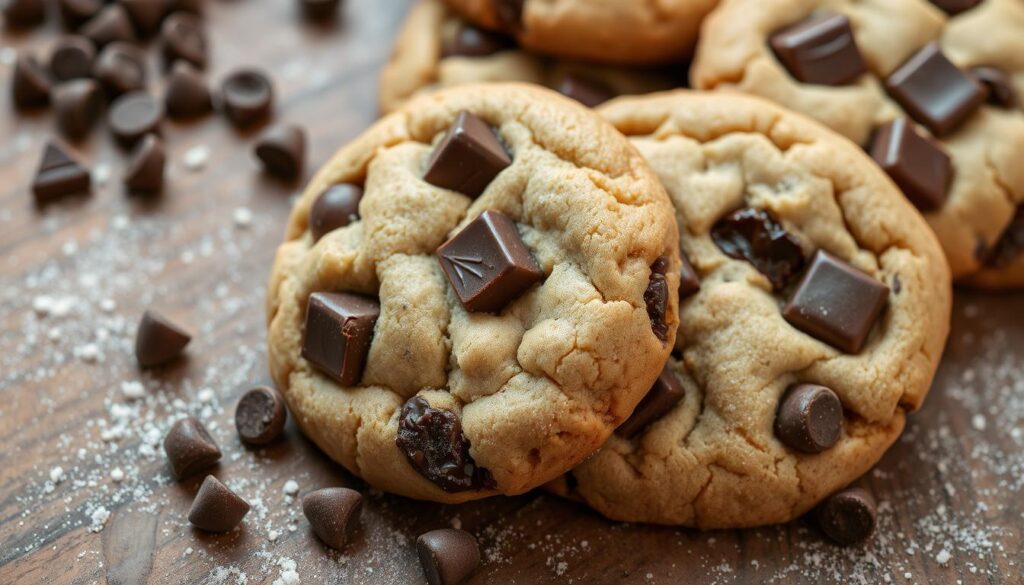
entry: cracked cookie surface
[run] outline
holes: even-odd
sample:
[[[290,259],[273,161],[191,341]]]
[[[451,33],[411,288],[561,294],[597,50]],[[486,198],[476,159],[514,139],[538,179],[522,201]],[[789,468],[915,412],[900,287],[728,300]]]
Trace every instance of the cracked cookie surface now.
[[[423,97],[375,124],[323,165],[294,207],[284,242],[277,251],[268,291],[268,341],[271,372],[302,430],[332,458],[379,489],[421,499],[456,503],[498,493],[518,494],[554,478],[594,451],[632,410],[659,373],[671,347],[657,336],[645,296],[654,280],[669,293],[663,308],[667,339],[672,340],[677,325],[678,233],[667,194],[633,146],[595,113],[547,90],[520,84],[468,85]],[[467,312],[438,264],[437,249],[487,211],[506,215],[543,273],[542,278],[496,313]],[[379,310],[359,384],[344,388],[303,358],[304,318],[311,293],[352,293],[379,299]],[[463,111],[491,126],[512,160],[475,199],[424,181],[425,171],[436,162],[431,154]],[[350,183],[363,188],[356,215],[349,207],[359,187],[342,189],[347,224],[314,240],[308,217],[321,193]],[[476,467],[454,477],[467,462]]]
[[[906,413],[917,409],[925,399],[948,333],[951,304],[951,278],[939,246],[923,219],[858,148],[815,122],[755,97],[680,91],[612,101],[599,111],[633,141],[668,189],[681,230],[681,249],[699,279],[699,290],[685,285],[675,349],[667,367],[677,384],[674,399],[655,416],[645,416],[642,429],[627,422],[598,453],[548,487],[559,493],[579,499],[612,519],[711,528],[743,527],[784,522],[800,515],[871,468],[902,432]],[[859,351],[849,353],[793,326],[783,313],[800,277],[772,268],[782,262],[794,265],[794,244],[810,259],[824,252],[852,266],[878,290],[886,290],[885,306]],[[822,419],[842,417],[839,429],[822,427],[819,420],[782,419],[791,413],[779,406],[790,388],[820,390],[827,387],[842,404],[819,412]],[[767,227],[759,241],[719,229],[726,220],[750,233],[751,217]],[[747,241],[744,254],[755,259],[769,256],[776,264],[750,262],[726,243]],[[810,422],[810,432],[801,434],[801,422]]]

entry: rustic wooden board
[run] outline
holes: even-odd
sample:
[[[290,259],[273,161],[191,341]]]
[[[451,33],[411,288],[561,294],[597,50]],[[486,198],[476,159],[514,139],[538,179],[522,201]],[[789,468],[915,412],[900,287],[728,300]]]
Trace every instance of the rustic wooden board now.
[[[289,424],[285,439],[261,451],[240,446],[231,425],[234,402],[246,384],[266,379],[262,302],[269,265],[297,185],[284,185],[259,175],[251,154],[252,133],[238,134],[216,116],[190,125],[165,124],[171,162],[168,192],[153,202],[125,197],[118,181],[125,157],[102,128],[77,150],[107,182],[88,196],[38,211],[27,190],[52,123],[49,114],[15,117],[9,103],[12,47],[42,49],[54,38],[55,28],[26,35],[0,34],[0,359],[0,583],[273,583],[294,566],[303,583],[419,583],[422,579],[412,544],[418,532],[456,524],[479,535],[486,559],[475,583],[822,583],[1021,583],[1024,564],[1024,296],[958,292],[952,336],[941,373],[925,408],[911,418],[907,433],[865,481],[881,501],[880,533],[864,548],[844,549],[827,544],[807,521],[761,530],[710,533],[612,523],[577,505],[540,493],[457,506],[435,506],[368,491],[361,536],[344,554],[330,553],[311,536],[296,501],[281,492],[290,479],[303,491],[330,485],[366,487],[325,458]],[[376,78],[408,1],[404,0],[351,0],[333,26],[303,25],[292,0],[236,0],[211,4],[207,21],[213,34],[212,80],[238,65],[258,65],[273,73],[278,89],[277,120],[299,123],[310,129],[311,168],[375,119]],[[184,517],[199,480],[176,484],[170,478],[158,444],[171,416],[187,410],[209,421],[226,455],[216,473],[256,505],[239,533],[212,537],[191,530]],[[198,332],[187,358],[154,374],[140,374],[130,357],[134,326],[142,310],[153,304]],[[200,171],[185,168],[186,152],[206,148],[210,159]],[[147,397],[129,401],[121,387],[126,381],[143,383]],[[110,478],[116,468],[125,476],[119,483]]]

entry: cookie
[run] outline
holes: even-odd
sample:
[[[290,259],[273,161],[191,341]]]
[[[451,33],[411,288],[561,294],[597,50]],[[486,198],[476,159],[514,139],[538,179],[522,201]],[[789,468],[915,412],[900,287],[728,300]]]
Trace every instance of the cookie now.
[[[1024,147],[1024,57],[1024,4],[1017,0],[951,2],[920,0],[725,0],[707,20],[691,73],[694,86],[703,89],[729,88],[766,97],[820,121],[866,148],[925,216],[941,242],[957,281],[988,288],[1019,288],[1024,286],[1024,166],[1019,163]]]
[[[419,0],[410,10],[399,34],[390,58],[380,74],[379,85],[379,102],[382,113],[391,112],[413,96],[438,89],[473,82],[519,81],[544,85],[591,107],[618,95],[648,93],[686,85],[686,66],[680,65],[652,68],[608,66],[587,62],[547,57],[521,49],[512,38],[471,25],[445,6],[441,0]]]
[[[689,58],[697,41],[702,20],[720,0],[662,0],[658,2],[642,2],[635,0],[558,0],[445,0],[448,5],[474,24],[511,35],[526,49],[555,56],[614,64],[653,64],[678,62]]]
[[[340,151],[319,171],[295,206],[273,266],[268,303],[270,370],[301,430],[334,459],[378,489],[421,499],[457,503],[494,494],[517,494],[555,478],[598,448],[645,394],[667,358],[678,321],[678,232],[668,197],[650,168],[628,141],[593,112],[546,89],[517,84],[466,85],[421,98],[382,120]]]
[[[722,93],[675,92],[613,101],[598,111],[634,141],[669,191],[681,229],[681,249],[689,267],[681,285],[680,323],[672,359],[637,410],[598,453],[549,486],[559,493],[581,500],[615,520],[691,526],[707,529],[756,526],[790,521],[870,469],[902,432],[907,413],[920,407],[928,391],[947,337],[951,308],[951,277],[940,248],[926,223],[877,166],[853,144],[816,123],[757,98]]]

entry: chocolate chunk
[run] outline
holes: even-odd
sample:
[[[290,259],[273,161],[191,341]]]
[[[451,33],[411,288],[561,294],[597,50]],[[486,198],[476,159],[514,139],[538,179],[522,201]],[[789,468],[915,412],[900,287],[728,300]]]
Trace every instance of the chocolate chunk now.
[[[185,61],[178,60],[173,66],[167,78],[165,94],[165,108],[168,115],[175,119],[185,119],[204,115],[212,111],[212,101],[210,91],[203,76],[191,65]]]
[[[983,86],[971,76],[963,72],[947,59],[937,42],[931,42],[912,56],[885,80],[885,85],[890,95],[917,121],[925,126],[936,136],[945,136],[955,129],[985,101],[986,93]]]
[[[991,251],[985,253],[986,265],[993,268],[1004,268],[1019,258],[1024,251],[1024,204],[1020,204],[1016,209],[1014,216]]]
[[[309,226],[314,243],[331,231],[346,226],[359,218],[358,207],[363,195],[363,189],[357,185],[349,184],[339,184],[328,187],[319,195],[310,209],[309,218]]]
[[[102,0],[58,0],[58,7],[61,20],[65,28],[69,30],[75,30],[79,28],[94,17],[102,10],[104,3]]]
[[[273,90],[271,82],[263,73],[253,70],[240,70],[229,75],[223,82],[221,92],[222,107],[226,116],[236,127],[243,128],[266,120],[270,115],[273,103]]]
[[[442,45],[442,58],[455,56],[464,57],[482,57],[491,55],[512,47],[512,42],[505,36],[478,28],[464,23],[453,35],[443,40]]]
[[[258,386],[247,391],[238,402],[235,413],[235,425],[240,438],[243,442],[253,445],[264,445],[271,442],[281,435],[287,419],[287,411],[284,399],[275,389],[265,386]]]
[[[302,172],[305,160],[305,133],[302,128],[292,125],[274,127],[265,132],[259,139],[254,150],[256,156],[262,163],[265,172],[280,179],[287,180],[292,180],[298,177]]]
[[[680,285],[679,292],[680,299],[688,298],[700,291],[700,282],[699,277],[689,260],[685,255],[681,255]]]
[[[60,38],[50,53],[49,68],[54,78],[59,81],[66,81],[81,78],[87,78],[91,76],[94,61],[96,56],[96,52],[91,42],[84,37],[72,35]]]
[[[811,384],[798,384],[787,389],[780,401],[775,419],[774,430],[777,437],[782,443],[791,448],[806,453],[820,453],[833,446],[839,439],[843,425],[843,414],[842,405],[837,395],[830,389],[823,386]]]
[[[165,149],[161,140],[153,134],[147,134],[136,146],[132,154],[124,176],[124,183],[130,192],[145,194],[159,193],[163,188],[166,159]]]
[[[16,60],[11,80],[12,98],[16,108],[22,110],[45,106],[50,102],[51,82],[46,72],[33,56],[25,54],[19,54]]]
[[[137,331],[135,350],[136,359],[141,367],[146,368],[162,365],[177,357],[190,341],[191,337],[188,333],[156,311],[150,309],[145,311],[139,324]]]
[[[118,0],[125,10],[133,24],[138,35],[143,38],[151,37],[158,29],[166,13],[167,3],[163,0]]]
[[[46,147],[32,186],[36,202],[42,205],[71,194],[87,192],[90,188],[91,178],[89,172],[66,152],[64,148],[54,142],[49,142]]]
[[[116,99],[111,107],[108,118],[108,124],[115,137],[123,145],[132,146],[148,134],[156,132],[163,117],[162,107],[158,101],[146,92],[138,91],[125,94]]]
[[[780,30],[771,36],[769,43],[775,54],[794,78],[805,83],[836,86],[852,83],[867,71],[852,30],[849,19],[844,15],[833,13],[816,13],[805,20]]]
[[[650,390],[640,402],[630,417],[617,428],[616,434],[627,439],[633,438],[651,424],[670,412],[684,396],[685,392],[675,372],[670,366],[666,365]]]
[[[424,533],[417,538],[416,547],[420,562],[429,585],[459,585],[465,582],[480,564],[480,554],[478,542],[470,533],[459,529],[444,528]]]
[[[490,471],[476,465],[469,451],[470,445],[462,432],[461,423],[457,414],[449,410],[433,408],[423,397],[414,396],[403,405],[399,421],[399,427],[396,443],[414,469],[446,492],[451,493],[495,487]]]
[[[124,93],[140,90],[145,88],[147,77],[144,56],[138,48],[130,44],[121,42],[115,42],[110,44],[99,53],[93,68],[93,76],[104,85],[110,95],[115,97]]]
[[[424,180],[433,185],[458,192],[473,198],[478,197],[501,171],[511,165],[511,159],[492,128],[473,114],[464,111],[459,113],[454,123],[440,142],[434,149],[427,164]]]
[[[987,99],[989,103],[998,107],[1009,109],[1016,108],[1019,102],[1016,90],[1010,77],[1003,71],[994,67],[980,66],[969,69],[969,73],[989,90]]]
[[[728,257],[748,261],[760,272],[766,276],[776,291],[785,288],[791,278],[799,273],[805,262],[803,251],[797,239],[788,233],[767,210],[752,208],[746,208],[737,211],[718,221],[713,227],[711,233],[713,241]]]
[[[511,32],[520,31],[523,27],[523,13],[526,0],[490,0],[493,2],[495,11],[499,25]]]
[[[953,174],[953,167],[949,156],[942,147],[929,137],[920,135],[908,120],[901,118],[887,123],[876,132],[870,152],[872,157],[900,188],[911,202],[920,210],[926,212],[938,209],[944,205]]]
[[[203,424],[193,417],[187,416],[174,424],[169,430],[164,438],[163,445],[173,474],[177,479],[182,480],[192,476],[216,464],[222,456],[220,449],[205,428]]]
[[[842,545],[852,545],[866,540],[874,531],[876,523],[876,504],[872,495],[863,488],[848,488],[831,496],[818,506],[815,513],[820,528],[827,536]]]
[[[824,250],[820,250],[815,253],[810,265],[783,311],[784,318],[796,328],[849,354],[859,353],[872,327],[880,315],[886,303],[889,293],[888,287]]]
[[[337,11],[340,0],[301,0],[301,5],[304,17],[311,21],[328,21],[332,19],[336,16]]]
[[[559,93],[575,100],[590,108],[594,108],[616,96],[616,92],[608,86],[596,80],[584,78],[580,76],[567,73],[563,75],[555,85],[555,90]]]
[[[164,22],[161,29],[161,48],[164,60],[167,66],[171,66],[178,60],[184,60],[198,69],[204,69],[207,62],[207,40],[199,19],[193,15],[182,12],[171,14]]]
[[[654,334],[662,341],[667,341],[668,324],[666,319],[669,307],[668,298],[669,294],[667,281],[665,276],[667,269],[667,258],[659,257],[652,266],[648,285],[644,293],[644,300]]]
[[[93,79],[75,79],[56,86],[52,93],[52,101],[57,127],[63,136],[72,140],[78,140],[86,136],[100,117],[103,106],[103,98],[98,84]]]
[[[950,15],[955,15],[973,8],[982,2],[982,0],[931,0],[931,2]]]
[[[34,27],[44,22],[45,18],[46,3],[42,0],[8,0],[0,10],[6,27],[17,29]]]
[[[436,253],[442,269],[466,310],[472,312],[500,312],[506,305],[544,277],[544,273],[523,241],[514,222],[507,216],[499,212],[487,210],[439,248]]]
[[[318,292],[310,295],[307,308],[302,356],[328,376],[343,386],[353,386],[360,382],[367,357],[373,337],[375,324],[380,312],[380,305],[376,299],[349,293],[326,293]]]
[[[201,16],[204,12],[203,7],[205,0],[168,0],[168,12],[171,13],[179,11]]]
[[[230,531],[240,524],[245,515],[249,512],[250,508],[249,504],[212,475],[207,475],[194,499],[188,514],[188,521],[196,527],[206,531],[221,533]]]
[[[305,495],[302,501],[303,512],[315,533],[324,544],[333,549],[342,549],[352,539],[357,528],[362,506],[362,495],[353,489],[338,487],[320,489]]]
[[[137,41],[132,24],[125,9],[116,3],[104,8],[80,28],[79,33],[89,38],[96,46],[101,48],[113,42],[121,41],[122,42],[133,43]]]

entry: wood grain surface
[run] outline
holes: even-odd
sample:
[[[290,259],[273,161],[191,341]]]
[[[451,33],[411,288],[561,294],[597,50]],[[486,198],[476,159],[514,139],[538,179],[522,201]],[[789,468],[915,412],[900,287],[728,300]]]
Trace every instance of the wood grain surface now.
[[[808,521],[758,530],[711,533],[612,523],[575,504],[541,493],[447,507],[374,493],[323,456],[289,424],[284,438],[262,450],[245,449],[232,429],[234,402],[248,384],[266,380],[263,314],[265,278],[297,185],[283,184],[261,175],[252,155],[253,132],[238,133],[216,115],[188,125],[164,123],[170,163],[166,193],[152,200],[126,197],[119,180],[126,158],[102,126],[74,150],[91,165],[98,183],[91,194],[38,210],[29,193],[31,178],[54,124],[50,113],[15,116],[8,96],[14,50],[44,51],[58,33],[53,24],[28,34],[0,33],[0,428],[0,584],[269,583],[381,583],[423,583],[413,545],[416,534],[452,524],[477,534],[486,557],[474,583],[1021,583],[1024,556],[1024,296],[958,292],[952,334],[943,366],[925,408],[911,417],[907,433],[864,481],[880,501],[879,533],[864,547],[845,549],[828,544]],[[275,120],[307,127],[311,152],[306,177],[337,148],[361,132],[376,116],[376,79],[407,5],[407,0],[349,0],[337,22],[313,26],[300,20],[295,0],[228,0],[210,3],[206,20],[212,41],[211,81],[238,66],[255,65],[271,73],[278,93]],[[226,455],[214,473],[255,505],[240,531],[219,537],[191,530],[184,516],[200,481],[172,482],[159,443],[173,415],[193,412],[207,422]],[[282,492],[287,481],[297,482],[300,493],[330,485],[354,486],[368,496],[358,539],[343,553],[328,552],[311,534],[296,499]],[[155,306],[196,332],[185,358],[154,373],[139,372],[131,354],[135,325],[143,309]],[[189,168],[186,159],[200,159],[209,155],[203,168]]]

